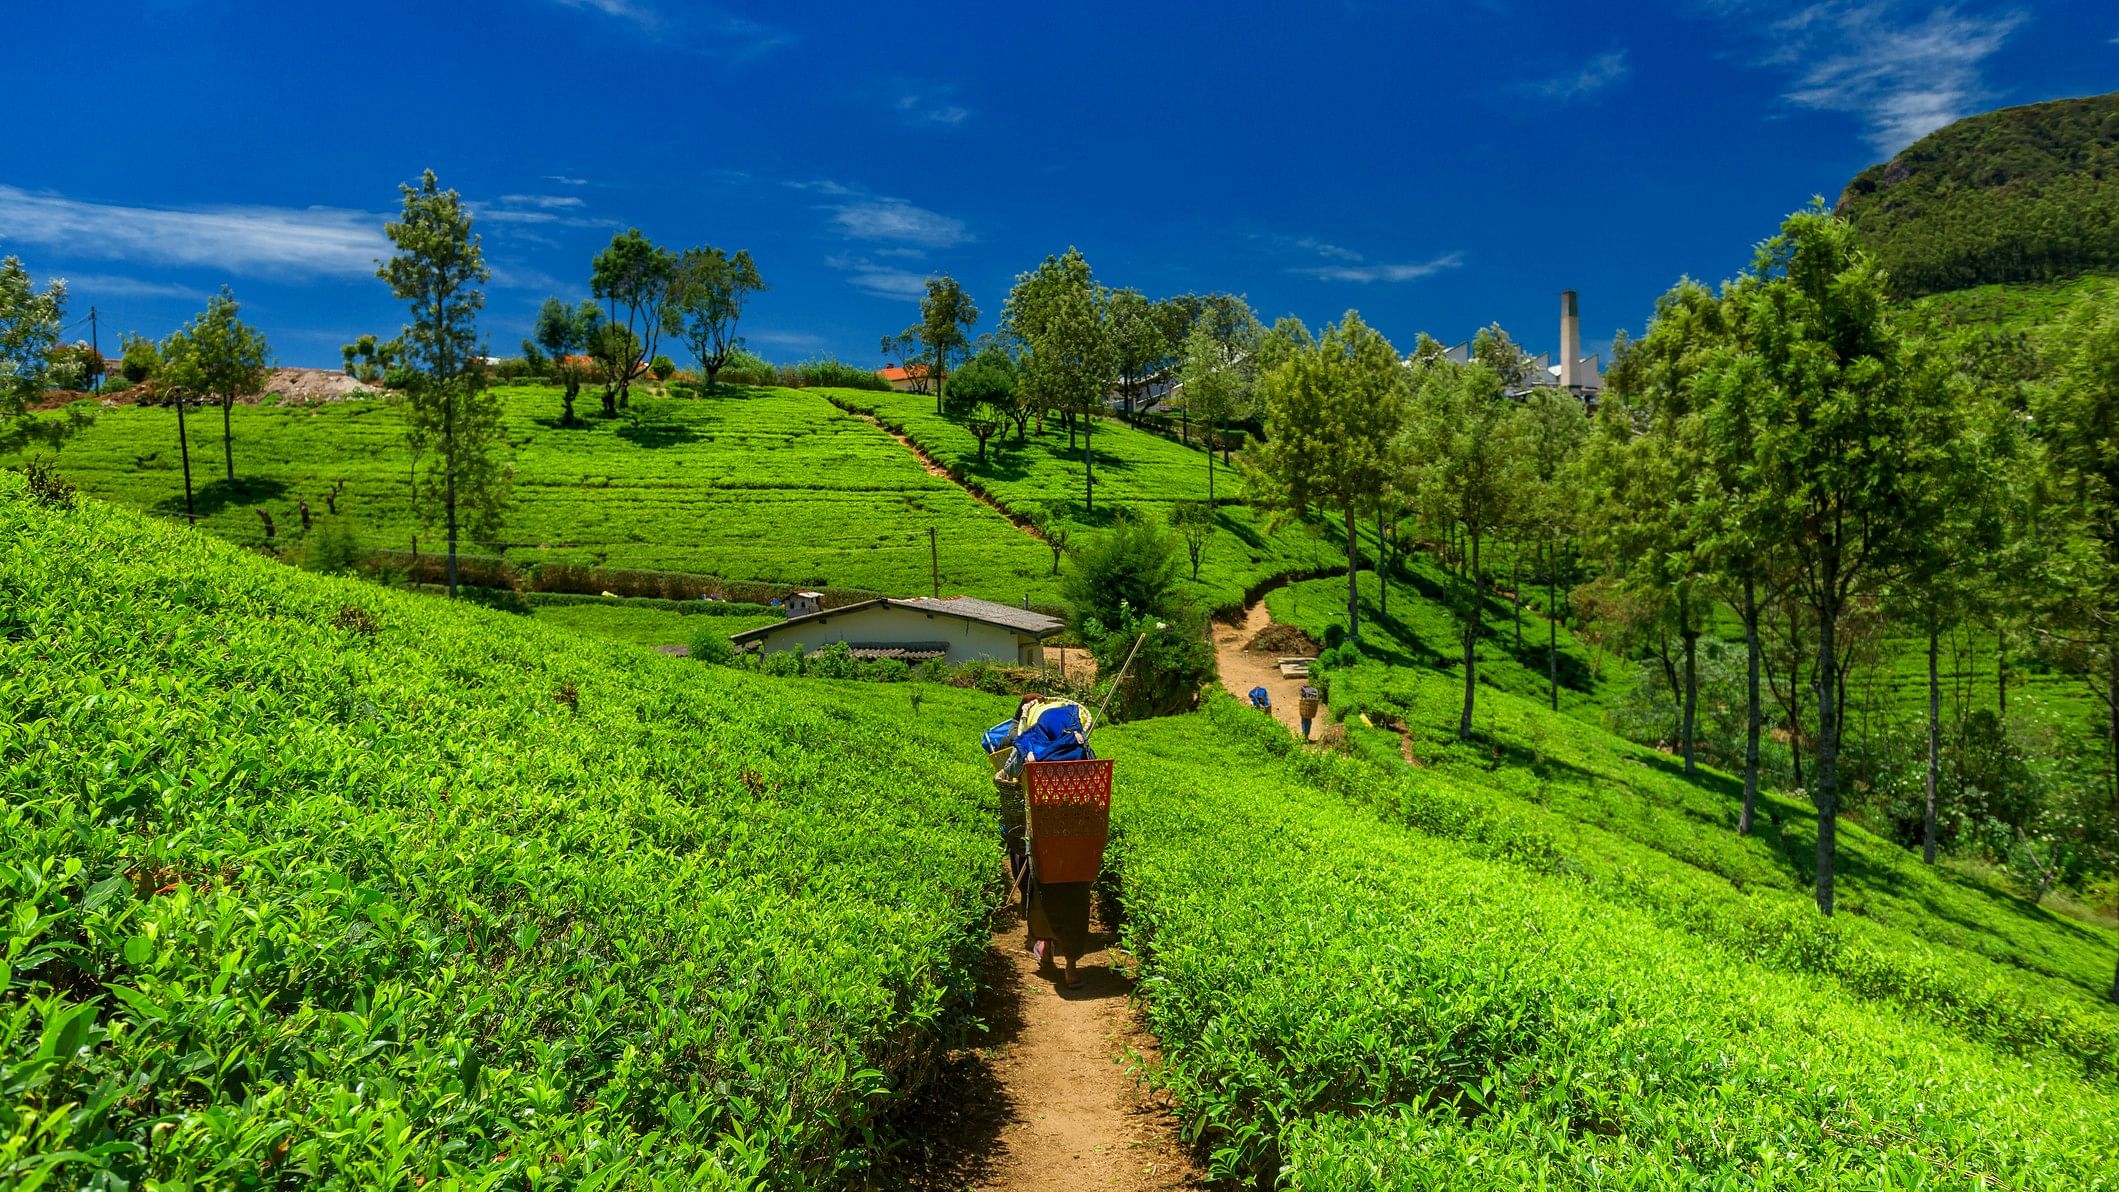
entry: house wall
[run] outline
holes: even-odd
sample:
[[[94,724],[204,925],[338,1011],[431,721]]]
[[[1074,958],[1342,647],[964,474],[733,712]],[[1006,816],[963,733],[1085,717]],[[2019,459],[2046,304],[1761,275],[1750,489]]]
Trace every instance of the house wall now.
[[[838,641],[867,645],[910,645],[935,642],[948,643],[947,662],[954,664],[983,659],[1007,664],[1042,665],[1042,648],[1031,636],[997,626],[967,621],[959,617],[894,607],[870,607],[843,613],[829,613],[817,619],[780,626],[762,638],[762,649],[768,652],[795,649],[808,653]]]

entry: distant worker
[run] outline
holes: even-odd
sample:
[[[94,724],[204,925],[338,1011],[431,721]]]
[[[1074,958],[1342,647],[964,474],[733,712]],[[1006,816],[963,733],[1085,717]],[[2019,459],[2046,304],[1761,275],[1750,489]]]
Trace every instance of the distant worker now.
[[[1248,694],[1249,701],[1252,707],[1270,712],[1272,707],[1269,690],[1262,686],[1251,688]]]
[[[1306,684],[1299,689],[1298,705],[1302,737],[1307,740],[1311,737],[1312,723],[1319,709],[1320,695],[1317,688]]]

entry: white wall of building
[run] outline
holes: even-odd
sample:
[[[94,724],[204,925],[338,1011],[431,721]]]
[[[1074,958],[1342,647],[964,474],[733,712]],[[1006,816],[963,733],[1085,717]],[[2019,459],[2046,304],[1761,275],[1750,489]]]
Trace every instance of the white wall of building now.
[[[979,660],[1030,666],[1043,665],[1042,648],[1032,636],[1006,628],[949,615],[888,606],[871,606],[841,613],[835,612],[774,628],[760,640],[762,649],[769,652],[794,649],[809,653],[841,640],[851,645],[913,646],[939,642],[947,645],[946,661],[953,664]]]

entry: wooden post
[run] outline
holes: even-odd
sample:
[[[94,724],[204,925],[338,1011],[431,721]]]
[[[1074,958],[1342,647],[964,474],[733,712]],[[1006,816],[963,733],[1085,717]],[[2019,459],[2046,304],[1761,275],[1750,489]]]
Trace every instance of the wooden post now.
[[[940,599],[937,533],[937,529],[931,526],[929,530],[930,544],[932,594],[935,599]]]

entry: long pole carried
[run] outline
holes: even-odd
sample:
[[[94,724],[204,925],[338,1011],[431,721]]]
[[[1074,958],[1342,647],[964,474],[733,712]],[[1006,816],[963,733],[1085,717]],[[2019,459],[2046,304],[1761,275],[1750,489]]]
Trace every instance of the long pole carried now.
[[[1099,707],[1091,726],[1091,733],[1095,725],[1102,722],[1104,711],[1120,686],[1135,656],[1145,641],[1147,633],[1143,632],[1138,637],[1123,663],[1119,672]]]

